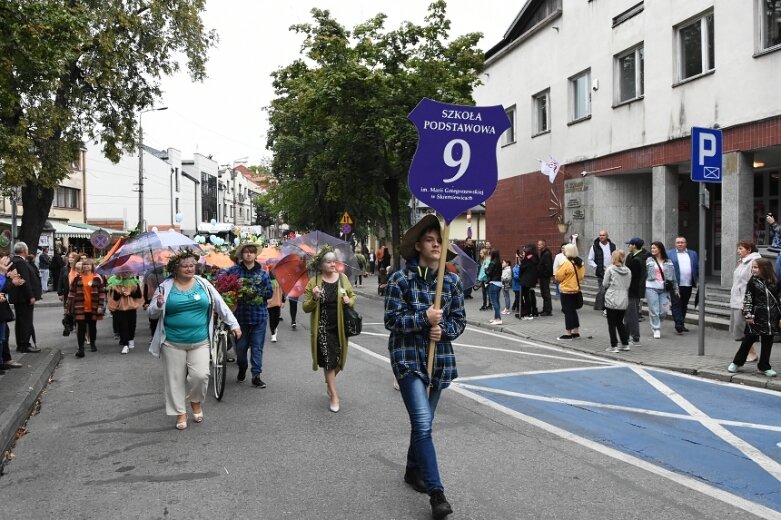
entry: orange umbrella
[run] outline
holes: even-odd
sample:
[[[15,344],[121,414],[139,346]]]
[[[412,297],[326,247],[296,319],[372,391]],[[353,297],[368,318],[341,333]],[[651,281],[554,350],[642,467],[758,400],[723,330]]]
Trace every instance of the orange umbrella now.
[[[265,247],[257,254],[257,259],[258,263],[265,264],[269,263],[269,261],[277,259],[281,256],[281,250],[275,247]]]
[[[218,267],[222,269],[226,269],[235,265],[233,261],[229,255],[225,253],[216,251],[211,251],[204,257],[204,261],[206,265],[211,266]]]
[[[309,280],[305,258],[295,254],[289,254],[277,262],[272,271],[280,286],[287,295],[292,298],[297,298],[303,295],[304,291]]]

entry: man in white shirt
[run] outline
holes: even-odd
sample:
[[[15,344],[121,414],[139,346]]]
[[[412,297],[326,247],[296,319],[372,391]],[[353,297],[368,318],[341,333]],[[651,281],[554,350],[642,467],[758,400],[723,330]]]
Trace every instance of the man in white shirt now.
[[[699,258],[697,252],[687,248],[687,239],[681,235],[675,238],[675,248],[668,250],[667,255],[674,264],[676,277],[678,283],[680,298],[672,297],[672,312],[675,323],[675,328],[677,333],[681,334],[689,331],[685,326],[685,317],[688,310],[688,305],[693,289],[697,284],[699,272]]]
[[[616,246],[609,238],[607,231],[602,230],[594,241],[592,246],[589,250],[587,261],[588,265],[595,269],[595,276],[597,277],[599,289],[601,294],[603,276],[606,268],[611,265],[612,253],[616,250]],[[598,296],[595,301],[594,308],[599,311],[604,309],[604,297]]]

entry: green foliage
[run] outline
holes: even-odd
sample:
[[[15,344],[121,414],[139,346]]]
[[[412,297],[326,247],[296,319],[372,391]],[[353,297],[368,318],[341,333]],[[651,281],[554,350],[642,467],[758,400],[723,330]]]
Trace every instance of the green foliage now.
[[[417,133],[406,117],[424,96],[450,103],[473,104],[472,93],[484,61],[483,53],[475,47],[481,35],[474,32],[448,41],[450,24],[445,15],[446,3],[440,0],[431,4],[423,26],[406,22],[395,30],[385,30],[385,15],[380,14],[349,31],[332,18],[328,10],[312,9],[314,23],[295,25],[290,29],[303,36],[302,58],[272,74],[276,97],[269,108],[268,146],[274,152],[273,171],[280,183],[276,190],[279,205],[289,211],[289,223],[293,228],[335,231],[342,212],[348,211],[361,232],[370,223],[391,224],[394,243],[399,243],[401,215],[409,200],[407,173],[417,145]]]
[[[256,220],[255,225],[266,227],[276,224],[278,212],[274,211],[273,204],[268,194],[264,195],[260,195],[253,198],[252,202],[255,207],[256,215]]]
[[[117,162],[123,152],[133,149],[136,143],[138,112],[153,105],[160,96],[160,79],[179,70],[179,60],[184,59],[193,80],[204,79],[207,51],[216,43],[216,34],[205,31],[200,18],[205,0],[0,0],[0,172],[2,187],[23,186],[24,207],[36,207],[41,211],[24,213],[21,235],[37,239],[44,221],[36,222],[27,230],[29,220],[45,220],[51,204],[51,192],[70,172],[70,164],[76,160],[84,138],[102,140],[107,158]]]

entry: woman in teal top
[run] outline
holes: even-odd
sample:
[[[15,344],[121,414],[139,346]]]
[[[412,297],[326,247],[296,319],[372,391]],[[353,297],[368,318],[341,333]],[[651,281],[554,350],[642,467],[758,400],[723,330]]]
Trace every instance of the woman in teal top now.
[[[167,269],[173,276],[162,282],[153,296],[148,311],[150,318],[159,320],[150,348],[152,354],[161,357],[164,367],[166,414],[177,416],[176,428],[183,431],[187,426],[187,416],[186,401],[190,401],[194,420],[197,424],[203,421],[202,403],[206,396],[209,374],[209,342],[213,334],[213,312],[217,313],[230,328],[237,339],[241,336],[241,330],[235,317],[214,287],[207,280],[195,275],[196,255],[188,249],[170,258]]]

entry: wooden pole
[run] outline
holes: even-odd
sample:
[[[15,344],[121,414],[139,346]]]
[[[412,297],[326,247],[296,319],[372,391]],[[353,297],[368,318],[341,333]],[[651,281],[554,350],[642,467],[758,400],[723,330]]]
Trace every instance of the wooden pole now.
[[[436,310],[440,310],[444,280],[444,276],[446,269],[447,255],[449,240],[449,226],[446,222],[442,229],[441,239],[442,239],[441,255],[437,275],[437,282],[434,306]],[[436,349],[436,342],[432,339],[429,344],[427,356],[427,367],[430,385],[432,380],[435,353]]]

